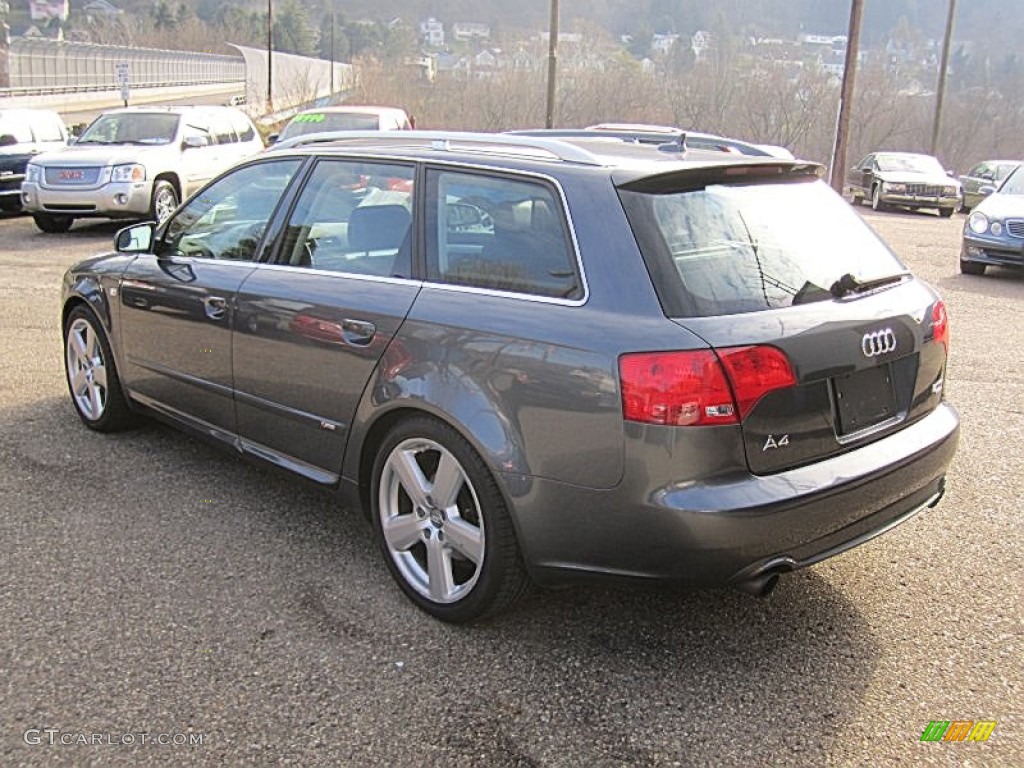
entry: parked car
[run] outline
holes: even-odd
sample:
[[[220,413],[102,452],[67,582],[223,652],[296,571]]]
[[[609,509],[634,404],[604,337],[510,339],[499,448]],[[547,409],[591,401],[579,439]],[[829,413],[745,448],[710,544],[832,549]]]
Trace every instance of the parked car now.
[[[66,146],[69,135],[63,120],[55,111],[37,109],[1,109],[0,114],[0,210],[11,212],[21,210],[21,186],[29,160],[40,153]]]
[[[369,515],[384,559],[399,587],[416,605],[443,621],[466,622],[510,606],[531,581],[546,585],[594,578],[723,585],[765,595],[783,572],[804,567],[866,541],[938,502],[958,438],[958,414],[943,398],[950,327],[944,304],[822,180],[818,164],[693,151],[686,160],[643,162],[642,149],[621,157],[622,142],[586,143],[509,135],[410,132],[368,134],[259,155],[218,178],[161,224],[137,224],[116,235],[116,252],[73,265],[62,283],[65,359],[71,400],[85,426],[102,432],[125,428],[137,413],[148,413],[332,488]]]
[[[22,190],[22,206],[33,215],[36,225],[44,232],[67,232],[76,218],[149,218],[159,222],[167,218],[181,201],[227,167],[263,149],[263,144],[251,120],[238,109],[223,106],[121,108],[103,113],[86,128],[71,145],[36,157],[28,164]]]
[[[989,194],[1013,171],[1020,165],[1022,161],[1000,160],[989,160],[978,164],[969,170],[966,174],[959,177],[961,184],[963,196],[961,210],[968,213]]]
[[[983,199],[970,215],[965,223],[960,258],[960,272],[972,275],[983,275],[988,265],[1019,267],[1024,266],[1024,164],[1011,172],[996,192]]]
[[[298,113],[289,121],[280,133],[271,134],[268,139],[273,143],[311,134],[329,133],[339,131],[411,130],[414,126],[411,118],[403,109],[390,107],[368,106],[332,106],[305,110]]]
[[[879,152],[867,155],[857,166],[849,171],[844,191],[850,203],[855,205],[869,201],[874,210],[881,211],[893,206],[909,209],[937,209],[940,215],[948,218],[960,207],[962,199],[960,183],[951,177],[952,172],[946,171],[934,156],[903,152]]]

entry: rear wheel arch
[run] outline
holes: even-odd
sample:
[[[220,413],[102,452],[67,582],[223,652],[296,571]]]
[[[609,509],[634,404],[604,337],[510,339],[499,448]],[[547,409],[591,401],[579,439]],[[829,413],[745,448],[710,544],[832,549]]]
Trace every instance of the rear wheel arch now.
[[[488,461],[488,451],[465,427],[456,420],[427,408],[403,406],[403,405],[380,414],[367,428],[358,445],[349,447],[358,450],[358,461],[357,478],[359,486],[359,497],[364,514],[370,515],[370,496],[374,463],[382,445],[390,432],[400,423],[417,418],[428,418],[450,427],[462,437],[482,459],[496,479],[499,471]],[[508,504],[507,495],[499,480],[498,485]]]

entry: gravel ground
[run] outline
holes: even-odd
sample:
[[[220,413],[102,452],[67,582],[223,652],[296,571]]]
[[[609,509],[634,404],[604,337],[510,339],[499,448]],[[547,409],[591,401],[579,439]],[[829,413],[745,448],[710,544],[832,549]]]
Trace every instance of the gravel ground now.
[[[963,415],[962,441],[942,504],[869,544],[785,579],[766,602],[732,593],[574,589],[538,592],[509,615],[474,629],[445,626],[416,611],[391,583],[360,512],[340,509],[334,498],[155,424],[118,437],[93,434],[81,427],[65,394],[59,336],[59,283],[67,264],[108,247],[116,224],[79,224],[67,235],[39,235],[27,217],[0,216],[0,435],[0,765],[297,765],[479,766],[1024,765],[1022,741],[1022,512],[1024,491],[1023,275],[999,269],[982,278],[960,276],[956,266],[962,215],[946,221],[929,214],[864,214],[919,276],[942,291],[952,316],[953,350],[947,393]],[[988,743],[920,743],[919,736],[929,720],[997,720]]]

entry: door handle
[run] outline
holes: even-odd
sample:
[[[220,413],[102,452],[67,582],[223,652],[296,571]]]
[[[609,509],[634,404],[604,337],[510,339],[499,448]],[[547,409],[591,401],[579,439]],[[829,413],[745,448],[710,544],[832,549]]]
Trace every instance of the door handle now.
[[[375,325],[371,322],[352,319],[343,319],[341,324],[343,338],[346,343],[358,346],[365,346],[371,343],[376,331]]]
[[[228,302],[225,298],[213,296],[203,297],[203,302],[205,314],[211,319],[216,320],[222,320],[226,315],[228,307]]]

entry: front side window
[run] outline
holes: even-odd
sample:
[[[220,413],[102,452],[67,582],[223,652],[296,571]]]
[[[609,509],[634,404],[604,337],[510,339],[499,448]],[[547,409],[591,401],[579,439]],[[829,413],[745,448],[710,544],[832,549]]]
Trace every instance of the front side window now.
[[[559,199],[552,188],[544,182],[462,172],[432,171],[429,175],[427,226],[427,277],[435,281],[478,288],[554,298],[578,299],[583,297],[582,283]]]
[[[832,299],[831,287],[847,273],[862,282],[906,271],[894,255],[850,207],[821,181],[808,180],[788,183],[737,185],[710,185],[698,190],[660,193],[620,190],[620,196],[668,315],[697,317],[746,313]]]
[[[211,132],[214,136],[217,144],[229,144],[237,141],[233,126],[226,114],[217,114],[211,117]]]
[[[251,260],[257,257],[256,248],[279,200],[301,163],[300,159],[288,159],[245,166],[214,182],[185,205],[169,222],[157,249],[157,256],[184,256],[216,259]]]
[[[175,138],[180,119],[179,115],[170,113],[114,113],[102,115],[86,128],[75,144],[123,144],[156,145],[171,143]]]
[[[314,169],[300,195],[282,237],[281,260],[287,265],[354,274],[407,277],[411,276],[412,252],[411,232],[414,168],[410,166],[346,160],[321,160]]]
[[[33,123],[33,129],[36,141],[43,142],[59,142],[64,141],[64,134],[58,118],[48,115],[44,115],[36,118]]]

